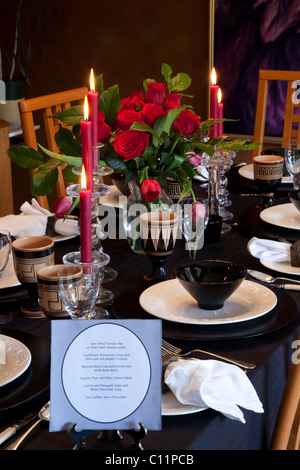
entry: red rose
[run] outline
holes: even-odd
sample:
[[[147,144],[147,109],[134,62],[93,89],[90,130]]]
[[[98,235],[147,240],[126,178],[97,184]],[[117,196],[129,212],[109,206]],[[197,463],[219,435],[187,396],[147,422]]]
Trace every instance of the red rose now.
[[[140,91],[135,91],[137,92],[132,92],[125,98],[121,100],[121,110],[128,109],[134,110],[135,111],[140,108],[142,108],[144,104],[144,100],[143,93]]]
[[[195,114],[189,110],[185,110],[181,111],[178,118],[174,121],[173,125],[173,129],[177,134],[181,134],[185,137],[188,137],[195,133],[199,128],[200,124],[200,117]]]
[[[115,138],[113,143],[114,149],[120,156],[126,160],[133,159],[144,153],[148,144],[150,140],[149,136],[146,132],[133,130],[127,130],[118,134],[117,134]]]
[[[149,103],[160,105],[162,105],[165,103],[166,99],[165,95],[166,85],[159,83],[153,82],[149,82],[147,91],[145,95],[145,101]]]
[[[153,126],[155,122],[159,117],[165,113],[165,112],[161,106],[149,103],[148,103],[146,104],[145,104],[141,112],[142,120],[147,124],[151,126]]]
[[[124,109],[118,113],[118,115],[113,125],[113,129],[116,130],[120,129],[119,130],[123,131],[128,130],[135,121],[139,122],[143,122],[142,118],[141,113],[134,110],[128,109]]]
[[[165,104],[164,109],[167,110],[178,108],[180,108],[181,104],[181,95],[179,95],[172,93],[166,93],[166,96],[167,100]]]
[[[110,138],[110,134],[111,130],[109,126],[105,123],[104,119],[105,119],[104,113],[102,111],[98,111],[98,118],[97,122],[98,126],[98,142],[105,143],[107,143],[108,142]]]
[[[141,192],[146,201],[150,203],[157,199],[161,193],[161,189],[160,185],[156,180],[152,179],[146,179],[148,180],[144,180],[141,186]]]

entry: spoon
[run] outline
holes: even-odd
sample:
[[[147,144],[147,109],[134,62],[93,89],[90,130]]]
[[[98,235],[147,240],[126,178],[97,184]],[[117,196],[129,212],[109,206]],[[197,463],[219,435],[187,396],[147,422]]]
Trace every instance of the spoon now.
[[[20,445],[36,426],[42,421],[50,421],[50,401],[44,405],[41,409],[38,414],[38,420],[25,432],[16,440],[4,450],[17,450]]]
[[[259,271],[248,269],[247,271],[249,275],[256,279],[270,284],[275,283],[280,280],[280,284],[277,286],[285,289],[296,290],[300,290],[300,281],[294,280],[287,278],[283,277],[279,277],[275,278],[270,275],[267,274]],[[285,284],[282,282],[287,281],[288,281],[295,284]]]

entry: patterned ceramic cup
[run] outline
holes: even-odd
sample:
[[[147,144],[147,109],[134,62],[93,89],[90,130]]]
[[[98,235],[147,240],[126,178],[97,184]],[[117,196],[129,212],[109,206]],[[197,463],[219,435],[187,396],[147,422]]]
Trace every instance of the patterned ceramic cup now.
[[[23,315],[30,318],[39,318],[44,316],[38,301],[37,282],[36,274],[39,269],[45,266],[50,266],[54,264],[54,242],[52,238],[45,236],[28,236],[16,240],[11,243],[16,275],[20,282],[27,288],[29,295],[29,299],[28,303],[20,308]]]
[[[37,276],[38,290],[39,302],[43,312],[47,317],[56,318],[70,317],[66,310],[59,294],[58,277],[58,271],[65,269],[69,273],[70,269],[73,269],[74,279],[74,286],[79,279],[80,281],[82,274],[82,269],[78,266],[67,266],[63,264],[58,264],[51,266],[43,267],[37,271]]]

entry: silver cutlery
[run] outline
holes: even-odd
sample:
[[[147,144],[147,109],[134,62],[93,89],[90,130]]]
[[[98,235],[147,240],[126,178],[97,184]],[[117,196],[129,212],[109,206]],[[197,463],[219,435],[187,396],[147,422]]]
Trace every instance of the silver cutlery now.
[[[163,339],[162,342],[162,358],[169,358],[173,356],[177,356],[181,358],[184,358],[198,352],[203,354],[208,355],[227,362],[231,363],[240,367],[244,369],[252,369],[257,368],[255,364],[240,361],[226,357],[207,351],[198,349],[194,349],[188,352],[184,353],[183,354],[183,350],[169,343]]]
[[[264,273],[259,271],[248,269],[247,271],[249,275],[256,279],[269,284],[273,284],[278,287],[281,288],[288,290],[299,290],[300,292],[300,281],[294,280],[288,278],[282,277],[277,277],[275,278],[270,275]],[[283,281],[288,281],[292,284],[288,284]]]
[[[16,440],[10,445],[4,450],[17,450],[18,448],[21,444],[37,425],[42,421],[49,421],[50,419],[50,402],[47,402],[41,409],[38,414],[38,420],[25,432]]]
[[[37,413],[31,413],[27,415],[23,418],[23,419],[9,426],[3,431],[0,434],[0,445],[14,435],[19,430],[26,426],[30,422],[37,417]]]

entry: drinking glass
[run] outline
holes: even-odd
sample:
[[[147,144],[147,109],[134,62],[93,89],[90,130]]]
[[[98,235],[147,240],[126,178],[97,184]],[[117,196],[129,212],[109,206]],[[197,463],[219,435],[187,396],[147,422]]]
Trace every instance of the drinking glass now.
[[[10,257],[11,251],[11,237],[10,232],[7,231],[3,229],[0,229],[0,279],[2,275],[5,268],[6,267]]]
[[[192,198],[186,198],[179,202],[181,208],[180,225],[181,230],[185,238],[190,260],[196,260],[197,251],[203,247],[204,241],[204,233],[209,217],[209,207],[208,200],[203,198],[196,198],[196,201]]]
[[[266,207],[271,206],[274,202],[273,198],[275,190],[280,186],[283,175],[283,167],[284,161],[283,157],[275,155],[260,155],[253,158],[254,180],[255,184],[262,193],[263,199],[263,206]]]
[[[9,231],[2,229],[0,229],[0,280],[5,269],[10,258],[11,252],[11,236]],[[2,311],[0,313],[0,324],[8,321],[12,319],[12,315],[8,312]]]
[[[285,148],[285,164],[287,169],[293,180],[293,186],[295,190],[299,190],[300,188],[300,149],[298,149],[296,145],[290,145],[286,147]]]
[[[91,263],[82,263],[82,266],[68,265],[64,265],[58,272],[58,280],[59,294],[66,309],[72,319],[92,319],[96,317],[96,313],[95,306],[99,289],[99,269]]]

